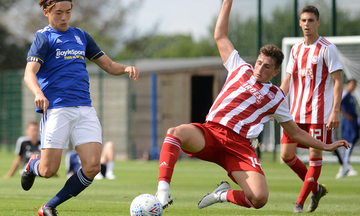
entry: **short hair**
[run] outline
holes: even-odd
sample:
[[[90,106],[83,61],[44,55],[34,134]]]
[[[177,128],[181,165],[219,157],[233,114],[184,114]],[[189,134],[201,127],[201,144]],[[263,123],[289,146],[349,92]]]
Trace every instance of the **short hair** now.
[[[42,6],[44,10],[45,9],[49,11],[54,7],[55,3],[59,2],[56,0],[40,0],[38,4],[41,8]],[[68,1],[72,3],[72,1],[73,0],[66,0]],[[72,4],[70,5],[74,6]]]
[[[354,82],[356,85],[357,83],[356,79],[351,78],[353,79],[349,79],[346,81],[346,85],[347,84],[351,82]]]
[[[275,69],[279,69],[281,65],[284,58],[284,54],[283,53],[279,48],[274,45],[265,45],[259,50],[259,54],[258,55],[262,54],[266,56],[271,57],[275,62]]]
[[[301,10],[300,15],[304,13],[313,13],[317,18],[318,21],[319,19],[320,14],[318,10],[315,6],[309,5],[307,6],[306,6]]]
[[[35,121],[30,121],[27,126],[28,127],[31,125],[35,125],[33,126],[39,127],[39,122]]]

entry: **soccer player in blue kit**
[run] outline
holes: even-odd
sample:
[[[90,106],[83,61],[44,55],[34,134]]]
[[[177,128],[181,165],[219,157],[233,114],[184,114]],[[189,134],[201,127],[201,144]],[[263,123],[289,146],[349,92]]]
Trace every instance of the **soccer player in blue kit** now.
[[[51,199],[38,210],[38,215],[57,215],[56,207],[72,197],[76,196],[92,183],[93,179],[100,170],[100,164],[102,135],[101,126],[95,110],[91,105],[89,86],[89,77],[86,68],[85,57],[94,62],[105,71],[112,75],[118,75],[129,74],[129,78],[137,81],[139,74],[138,68],[113,62],[97,45],[89,34],[78,28],[70,27],[69,23],[73,7],[72,0],[39,0],[39,6],[43,8],[43,13],[48,19],[49,25],[36,32],[34,40],[29,51],[24,76],[25,83],[35,96],[36,111],[43,114],[41,122],[41,159],[37,154],[31,157],[21,177],[21,184],[24,190],[29,190],[32,186],[36,176],[49,178],[56,174],[61,162],[62,150],[67,148],[69,142],[73,143],[82,163],[82,168],[68,179],[63,188]]]

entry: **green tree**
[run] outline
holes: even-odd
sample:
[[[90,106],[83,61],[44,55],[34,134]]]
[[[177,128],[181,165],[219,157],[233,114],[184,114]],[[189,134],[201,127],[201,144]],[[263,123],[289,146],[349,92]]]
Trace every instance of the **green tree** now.
[[[130,40],[125,41],[124,45],[124,49],[119,52],[118,58],[122,59],[141,58],[162,58],[185,57],[214,56],[219,56],[213,37],[217,16],[215,16],[212,23],[208,28],[208,35],[196,42],[192,38],[190,35],[157,35],[155,31],[144,36],[133,35]],[[292,37],[293,13],[293,8],[292,1],[288,1],[286,4],[276,8],[267,16],[263,15],[262,26],[262,45],[269,44],[275,45],[281,48],[283,37]],[[239,50],[242,56],[255,57],[258,51],[256,43],[257,31],[257,16],[256,14],[244,20],[239,14],[233,13],[230,18],[229,31],[229,37],[235,48]],[[350,12],[343,9],[338,8],[337,13],[337,36],[360,35],[360,14],[352,16]],[[319,34],[326,37],[330,35],[331,21],[331,4],[323,0],[313,2],[316,7],[320,9],[320,15],[321,25],[319,29]],[[300,27],[297,23],[299,38],[303,35]]]
[[[36,31],[43,28],[48,24],[48,20],[43,14],[42,9],[38,5],[39,0],[8,0],[6,1],[0,1],[0,18],[2,21],[0,25],[0,70],[12,68],[22,68],[25,66],[27,53],[32,42]],[[123,37],[125,26],[129,25],[127,18],[135,12],[142,4],[143,0],[134,0],[125,5],[123,0],[109,0],[105,1],[89,0],[84,1],[73,1],[74,9],[70,23],[71,26],[80,28],[88,32],[94,39],[102,50],[104,50],[110,56],[116,55],[121,47],[122,42],[127,38]]]

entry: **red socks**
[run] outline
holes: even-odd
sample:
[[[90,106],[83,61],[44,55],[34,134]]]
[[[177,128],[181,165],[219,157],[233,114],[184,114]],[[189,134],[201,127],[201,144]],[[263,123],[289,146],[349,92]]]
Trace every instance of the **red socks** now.
[[[318,187],[318,183],[317,182],[321,172],[322,164],[322,158],[310,158],[309,163],[309,169],[305,177],[305,180],[299,196],[299,199],[294,203],[301,203],[301,205],[304,205],[304,203],[310,192],[313,191],[313,193],[316,193],[318,190],[317,185]]]
[[[247,198],[242,190],[229,190],[227,193],[227,197],[226,197],[228,201],[229,202],[248,208],[252,207],[255,208],[254,206],[248,198]]]
[[[170,184],[175,164],[177,162],[180,151],[181,141],[176,137],[169,134],[166,135],[166,136],[161,150],[159,162],[159,176],[158,180],[161,181],[165,181]]]
[[[307,169],[306,165],[295,155],[291,160],[285,161],[284,161],[304,182],[304,180],[308,170]]]

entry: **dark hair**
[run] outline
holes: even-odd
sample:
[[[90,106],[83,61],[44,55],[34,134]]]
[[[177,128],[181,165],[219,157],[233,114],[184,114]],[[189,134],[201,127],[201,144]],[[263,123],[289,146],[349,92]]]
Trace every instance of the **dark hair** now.
[[[356,85],[357,83],[356,79],[351,78],[353,79],[349,79],[346,81],[346,85],[347,84],[351,82],[355,82]]]
[[[62,1],[60,0],[40,0],[38,4],[41,7],[43,7],[43,9],[46,9],[50,11],[53,7],[54,7],[55,3]],[[72,3],[72,0],[65,0],[68,1]],[[61,0],[63,1],[65,1],[63,0]]]
[[[307,6],[306,6],[301,10],[300,15],[304,13],[313,13],[317,18],[318,21],[319,19],[319,17],[320,15],[318,10],[315,6],[309,5]]]
[[[266,56],[271,57],[275,62],[275,69],[279,69],[282,62],[284,58],[284,54],[283,53],[279,48],[274,45],[265,45],[259,50],[259,54],[258,55],[262,54]]]

